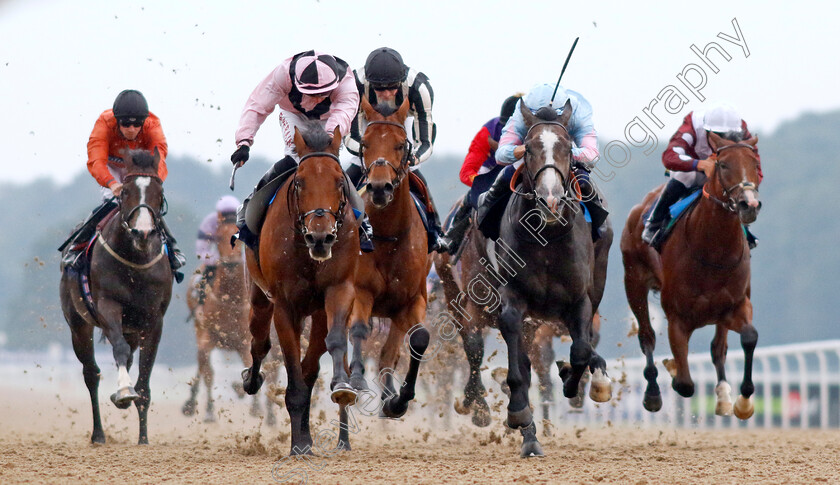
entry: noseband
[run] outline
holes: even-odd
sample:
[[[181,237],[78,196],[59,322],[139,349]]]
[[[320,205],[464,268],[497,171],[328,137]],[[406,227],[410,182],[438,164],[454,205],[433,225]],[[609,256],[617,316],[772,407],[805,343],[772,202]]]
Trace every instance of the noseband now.
[[[338,233],[343,224],[343,217],[344,209],[347,203],[345,178],[342,171],[342,183],[339,207],[335,212],[329,209],[317,208],[300,214],[300,187],[297,181],[297,171],[293,181],[293,190],[295,198],[295,203],[298,210],[296,231],[305,236],[308,232],[305,223],[307,217],[311,215],[315,217],[324,217],[329,214],[334,218],[335,222],[330,233],[337,238]],[[305,155],[300,159],[299,166],[307,159],[317,157],[325,157],[333,159],[340,166],[340,160],[336,155],[326,152],[314,152]]]
[[[383,158],[379,158],[371,163],[370,166],[364,167],[364,178],[367,179],[373,168],[386,165],[390,166],[395,173],[395,177],[391,180],[391,184],[396,191],[407,172],[407,166],[410,155],[410,149],[411,145],[408,139],[408,135],[404,125],[396,122],[384,120],[369,121],[366,133],[370,126],[378,124],[396,126],[402,129],[406,137],[403,156],[398,167],[396,167],[387,160]],[[363,166],[365,165],[364,158],[364,145],[361,145],[359,156],[362,161]]]
[[[160,218],[168,212],[168,204],[164,196],[162,206],[159,212],[149,205],[145,203],[141,203],[133,207],[127,214],[123,215],[121,210],[121,225],[126,231],[130,231],[129,221],[134,213],[143,208],[148,209],[152,217],[155,230],[160,230]],[[155,174],[139,173],[129,173],[123,177],[123,185],[127,184],[131,180],[138,177],[148,177],[155,180],[162,185],[162,179]],[[122,205],[122,191],[121,196],[117,199],[121,207]]]
[[[723,201],[710,194],[704,184],[702,191],[704,197],[714,202],[720,206],[726,211],[737,214],[737,201],[733,196],[736,189],[740,189],[742,192],[749,189],[753,190],[758,194],[758,187],[753,182],[742,182],[723,189]],[[724,188],[724,184],[720,171],[721,163],[719,159],[719,154],[724,150],[738,147],[747,148],[756,153],[756,147],[745,143],[736,143],[724,146],[717,149],[714,154],[715,160],[715,171],[716,177],[720,186]]]
[[[527,174],[533,188],[530,192],[522,192],[518,190],[511,183],[511,189],[515,194],[529,200],[537,199],[536,190],[536,180],[543,171],[551,169],[555,170],[559,174],[564,190],[562,199],[570,199],[567,195],[570,191],[571,180],[575,178],[573,175],[567,179],[563,174],[559,167],[553,164],[546,164],[541,167],[532,175],[526,160],[523,160],[524,169]],[[536,127],[542,125],[551,125],[561,127],[569,136],[568,129],[562,124],[555,121],[540,121],[531,126],[525,136],[525,141],[529,138],[532,130]],[[571,151],[569,157],[570,175],[571,173]],[[530,154],[526,143],[526,157]]]

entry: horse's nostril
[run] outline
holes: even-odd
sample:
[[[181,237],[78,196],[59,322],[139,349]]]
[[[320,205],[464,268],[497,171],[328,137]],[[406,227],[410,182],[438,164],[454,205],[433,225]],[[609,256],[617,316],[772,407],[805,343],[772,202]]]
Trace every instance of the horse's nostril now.
[[[750,209],[750,206],[748,202],[744,200],[740,200],[738,204],[738,209],[741,211],[745,211]]]
[[[313,244],[315,243],[315,239],[313,235],[310,233],[308,233],[304,235],[304,239],[307,244]]]
[[[327,234],[324,239],[324,244],[330,245],[334,243],[336,239],[336,237],[335,235],[330,233],[331,234]]]
[[[386,183],[383,188],[386,193],[392,193],[394,189],[394,185],[389,182],[390,183]]]

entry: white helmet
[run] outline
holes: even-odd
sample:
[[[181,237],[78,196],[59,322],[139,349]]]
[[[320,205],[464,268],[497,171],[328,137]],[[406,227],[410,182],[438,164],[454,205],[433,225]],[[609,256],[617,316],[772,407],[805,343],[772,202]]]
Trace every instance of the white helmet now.
[[[216,211],[219,213],[235,213],[237,210],[240,204],[239,200],[235,197],[231,195],[225,195],[218,200],[216,204]]]
[[[742,118],[735,108],[728,104],[724,103],[717,103],[709,108],[705,113],[703,120],[703,128],[707,131],[722,133],[733,132],[738,132],[742,131]]]

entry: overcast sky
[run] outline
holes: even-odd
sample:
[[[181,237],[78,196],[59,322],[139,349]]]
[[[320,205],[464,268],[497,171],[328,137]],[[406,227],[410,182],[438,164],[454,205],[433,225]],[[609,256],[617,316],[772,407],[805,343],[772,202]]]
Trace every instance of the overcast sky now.
[[[656,7],[640,2],[463,2],[423,0],[378,2],[325,0],[216,2],[164,1],[86,1],[0,0],[0,133],[3,149],[2,181],[27,181],[47,175],[63,183],[85,169],[87,140],[95,120],[121,90],[132,87],[143,92],[163,124],[172,155],[191,155],[227,171],[240,111],[252,89],[284,58],[312,48],[332,53],[359,68],[371,50],[384,45],[398,49],[408,65],[429,75],[435,94],[434,117],[439,129],[434,153],[464,153],[479,126],[497,114],[503,98],[541,82],[555,82],[574,37],[581,37],[562,84],[585,95],[594,107],[596,128],[604,138],[624,139],[625,126],[639,115],[661,141],[668,138],[686,113],[703,105],[675,77],[689,64],[698,64],[708,77],[701,93],[708,101],[726,100],[736,105],[755,132],[764,133],[805,111],[825,111],[840,108],[840,62],[834,50],[840,43],[836,6],[823,2],[810,7],[803,2],[710,2],[656,3]],[[657,128],[641,111],[668,85],[676,86],[691,101],[673,115],[654,107],[665,127]],[[282,139],[275,112],[258,132],[252,152],[274,159],[282,157]],[[701,49],[714,40],[732,57],[727,63],[717,52],[709,55],[720,71],[716,74],[690,50],[692,43]],[[737,37],[731,19],[736,18],[750,56],[740,46],[718,37],[719,33]]]

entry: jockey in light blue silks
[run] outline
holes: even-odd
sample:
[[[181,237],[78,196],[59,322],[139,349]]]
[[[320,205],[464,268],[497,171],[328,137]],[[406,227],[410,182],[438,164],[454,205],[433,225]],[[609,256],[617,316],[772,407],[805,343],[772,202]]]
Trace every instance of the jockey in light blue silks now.
[[[523,141],[528,131],[520,109],[522,102],[533,113],[537,113],[541,108],[548,107],[555,88],[553,84],[538,84],[518,102],[513,115],[506,124],[496,152],[496,160],[501,165],[508,165],[499,175],[491,187],[479,200],[478,218],[480,230],[488,237],[495,238],[498,233],[499,217],[487,217],[492,214],[496,216],[501,215],[501,210],[491,211],[495,205],[510,194],[509,184],[514,172],[523,162],[525,151]],[[572,114],[567,128],[573,143],[572,150],[572,166],[581,189],[583,200],[592,218],[593,235],[597,238],[598,230],[607,218],[608,213],[602,206],[598,195],[589,178],[589,173],[599,155],[597,144],[597,135],[592,118],[592,108],[588,101],[579,93],[559,86],[552,105],[556,115],[560,115],[567,100],[571,102]]]

